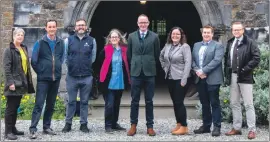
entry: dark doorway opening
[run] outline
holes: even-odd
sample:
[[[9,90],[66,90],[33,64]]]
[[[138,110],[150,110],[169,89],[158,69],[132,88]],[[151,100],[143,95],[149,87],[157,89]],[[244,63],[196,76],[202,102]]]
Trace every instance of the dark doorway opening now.
[[[201,40],[201,36],[200,29],[202,26],[200,18],[198,13],[192,2],[186,1],[159,1],[147,1],[144,5],[139,2],[141,1],[107,1],[105,2],[100,2],[95,11],[91,20],[90,26],[92,29],[90,34],[96,38],[97,43],[98,47],[97,56],[104,46],[105,42],[105,38],[109,32],[112,28],[116,28],[120,30],[124,33],[128,34],[138,29],[137,22],[137,17],[141,14],[146,14],[149,18],[150,24],[149,29],[159,34],[160,42],[160,48],[162,49],[166,43],[167,35],[171,28],[175,26],[181,27],[184,31],[187,37],[188,43],[192,48],[193,44]],[[165,85],[164,77],[164,73],[159,64],[157,73],[156,84],[163,86]],[[94,69],[98,74],[100,69],[94,63]]]

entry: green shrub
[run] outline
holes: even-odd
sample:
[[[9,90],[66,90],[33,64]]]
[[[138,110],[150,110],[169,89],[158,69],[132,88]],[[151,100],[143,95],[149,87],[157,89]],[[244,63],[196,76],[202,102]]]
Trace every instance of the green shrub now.
[[[18,119],[29,120],[31,120],[32,116],[32,112],[35,104],[35,96],[26,94],[28,95],[24,95],[22,99],[21,100],[20,107],[20,111],[18,113]],[[52,119],[58,119],[63,120],[65,117],[65,108],[64,101],[57,96],[57,97],[54,109],[54,115],[53,113]],[[4,118],[6,106],[6,97],[3,95],[1,95],[1,118]]]

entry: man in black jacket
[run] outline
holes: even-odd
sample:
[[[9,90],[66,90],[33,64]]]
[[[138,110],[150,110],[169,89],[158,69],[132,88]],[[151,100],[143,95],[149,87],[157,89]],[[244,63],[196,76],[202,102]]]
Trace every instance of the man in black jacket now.
[[[46,105],[43,120],[43,133],[51,135],[56,135],[56,133],[50,128],[51,124],[51,120],[53,113],[56,99],[58,92],[60,81],[61,79],[62,65],[64,53],[64,44],[63,40],[56,36],[57,28],[57,20],[50,20],[46,22],[46,27],[45,29],[47,33],[39,40],[34,45],[32,54],[31,63],[32,66],[37,75],[37,83],[35,105],[33,110],[32,115],[31,125],[29,129],[30,131],[30,139],[35,139],[36,137],[37,126],[40,118],[45,100],[46,100]]]
[[[225,55],[225,63],[224,67],[225,71],[225,76],[226,84],[230,86],[230,104],[232,109],[233,115],[233,129],[225,134],[228,136],[233,135],[241,135],[242,121],[242,112],[240,100],[240,96],[242,96],[245,106],[247,122],[248,127],[249,131],[248,138],[253,140],[255,137],[256,125],[256,119],[254,107],[253,102],[253,92],[252,94],[254,80],[253,79],[253,71],[255,67],[257,67],[260,61],[260,52],[255,42],[251,39],[244,35],[244,25],[240,22],[234,22],[232,25],[232,33],[235,37],[231,39],[228,42]]]

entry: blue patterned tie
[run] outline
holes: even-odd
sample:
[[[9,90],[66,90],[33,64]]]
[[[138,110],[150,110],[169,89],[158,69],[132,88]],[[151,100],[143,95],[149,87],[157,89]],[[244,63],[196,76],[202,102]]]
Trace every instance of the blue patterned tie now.
[[[145,34],[143,33],[141,33],[141,37],[143,41],[144,40]]]

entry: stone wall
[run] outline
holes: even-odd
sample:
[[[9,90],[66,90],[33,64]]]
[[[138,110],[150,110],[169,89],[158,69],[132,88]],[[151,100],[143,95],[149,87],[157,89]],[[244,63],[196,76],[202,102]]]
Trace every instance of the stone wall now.
[[[12,36],[13,18],[13,13],[14,9],[13,5],[13,1],[9,0],[0,0],[0,60],[1,60],[0,64],[1,68],[0,69],[0,81],[1,83],[2,75],[2,55],[4,48],[8,47],[10,42],[12,41]]]
[[[63,12],[64,10],[67,6],[68,2],[67,0],[59,1],[42,1],[28,0],[26,1],[18,1],[14,2],[14,27],[22,27],[26,32],[25,38],[25,42],[30,49],[30,53],[29,53],[31,56],[31,49],[37,39],[40,39],[45,33],[45,27],[46,21],[50,19],[54,19],[57,20],[58,32],[58,36],[65,37],[67,36],[65,32],[64,31],[64,23]]]
[[[269,5],[268,7],[269,1],[267,0],[224,0],[224,8],[226,12],[226,14],[229,14],[226,22],[224,23],[230,23],[231,21],[235,21],[235,20],[244,22],[247,27],[267,27],[269,24],[269,15],[268,17],[269,9]],[[231,12],[231,13],[229,12],[230,10]]]

